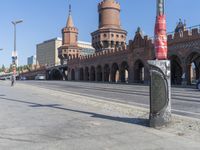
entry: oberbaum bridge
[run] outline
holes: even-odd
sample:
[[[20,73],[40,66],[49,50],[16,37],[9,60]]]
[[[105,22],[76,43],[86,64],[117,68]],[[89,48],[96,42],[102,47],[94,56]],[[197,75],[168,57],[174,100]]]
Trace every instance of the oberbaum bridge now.
[[[150,79],[148,60],[155,60],[156,58],[155,54],[154,41],[147,36],[143,36],[142,32],[140,28],[137,29],[134,39],[130,40],[127,45],[126,42],[127,31],[123,30],[120,23],[120,4],[114,0],[104,0],[98,4],[99,22],[98,29],[91,34],[92,38],[92,45],[96,50],[93,55],[81,56],[81,51],[79,48],[77,43],[78,39],[78,29],[74,26],[71,13],[71,9],[69,9],[69,14],[66,27],[62,28],[62,46],[58,49],[61,65],[49,68],[45,67],[35,71],[25,73],[21,74],[28,77],[35,76],[40,73],[45,73],[48,80],[88,81],[118,83],[147,83]],[[176,27],[175,32],[167,35],[168,54],[168,58],[171,62],[171,80],[172,84],[186,84],[190,85],[194,79],[200,79],[200,35],[199,26],[188,28],[186,28],[186,24],[180,20]]]

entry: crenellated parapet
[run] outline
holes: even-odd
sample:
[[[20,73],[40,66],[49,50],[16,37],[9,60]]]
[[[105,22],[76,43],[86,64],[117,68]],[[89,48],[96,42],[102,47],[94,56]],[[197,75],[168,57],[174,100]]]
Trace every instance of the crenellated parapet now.
[[[167,36],[168,40],[168,45],[173,44],[184,42],[186,42],[187,40],[187,42],[200,39],[200,30],[197,28],[192,28],[194,29],[190,29],[180,32],[175,32],[174,34],[170,34]]]
[[[97,52],[92,55],[82,56],[77,57],[73,57],[69,59],[68,63],[72,64],[74,63],[81,62],[79,63],[86,61],[96,60],[98,58],[102,57],[102,58],[114,55],[118,55],[119,54],[128,52],[128,49],[124,48],[125,49],[121,48],[117,48],[119,49],[110,49],[102,51]]]
[[[92,45],[96,50],[97,51],[103,51],[107,49],[114,49],[122,46],[126,46],[126,39],[127,33],[126,31],[122,29],[121,25],[120,16],[120,4],[114,0],[104,0],[100,2],[98,6],[99,20],[99,26],[97,30],[91,33],[92,37]]]
[[[150,48],[153,47],[153,42],[152,38],[148,37],[149,36],[144,36],[144,37],[140,35],[136,34],[133,40],[129,40],[129,46],[128,44],[129,49],[133,49],[132,50],[136,48],[142,48],[146,47]]]
[[[102,9],[110,8],[111,7],[115,9],[120,10],[120,4],[114,0],[103,0],[103,1],[99,3],[98,8],[99,11]]]
[[[62,33],[72,32],[73,33],[78,33],[78,29],[75,27],[70,27],[66,28],[66,27],[62,29]]]

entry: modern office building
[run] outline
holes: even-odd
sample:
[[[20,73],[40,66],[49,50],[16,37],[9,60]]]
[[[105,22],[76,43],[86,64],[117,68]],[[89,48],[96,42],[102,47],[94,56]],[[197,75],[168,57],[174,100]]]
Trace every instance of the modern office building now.
[[[36,65],[36,55],[32,55],[34,56],[31,56],[27,58],[27,65]]]
[[[78,41],[78,46],[80,50],[80,55],[83,56],[91,55],[95,53],[95,49],[93,48],[91,43],[82,41]]]
[[[60,59],[58,57],[58,49],[62,44],[62,39],[57,37],[57,38],[52,39],[42,42],[44,43],[37,44],[36,57],[37,55],[37,63],[41,66],[55,66],[60,65]]]
[[[37,64],[41,65],[42,66],[55,66],[60,65],[60,59],[58,57],[58,48],[61,47],[62,43],[62,38],[59,37],[45,41],[44,42],[37,45],[37,53],[36,51],[37,57]],[[77,48],[79,52],[80,55],[83,56],[94,54],[95,50],[92,46],[91,43],[82,41],[77,41]],[[32,57],[29,57],[28,60],[28,62],[32,63]],[[36,63],[36,60],[35,61]]]

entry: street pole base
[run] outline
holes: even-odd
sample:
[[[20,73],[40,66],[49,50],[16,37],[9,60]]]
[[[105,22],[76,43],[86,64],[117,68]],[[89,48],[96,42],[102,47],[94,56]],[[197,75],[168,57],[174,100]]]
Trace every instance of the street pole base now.
[[[170,124],[172,120],[171,118],[172,118],[171,112],[164,112],[160,114],[150,114],[149,121],[149,126],[153,128],[161,128],[166,126]]]
[[[150,127],[157,128],[161,128],[167,125],[171,122],[171,76],[170,61],[168,60],[150,60],[152,61],[148,61],[150,68],[150,73],[151,77],[150,84],[150,109],[149,122]]]

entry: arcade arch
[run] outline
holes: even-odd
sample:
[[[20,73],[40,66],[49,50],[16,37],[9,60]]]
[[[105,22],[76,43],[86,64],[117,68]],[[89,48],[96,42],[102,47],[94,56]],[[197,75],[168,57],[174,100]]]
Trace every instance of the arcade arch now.
[[[111,81],[113,82],[117,82],[115,83],[119,82],[120,77],[118,76],[120,76],[118,64],[116,63],[115,62],[112,66],[111,73]]]
[[[139,83],[144,83],[144,64],[141,60],[137,60],[134,65],[134,82]]]
[[[182,82],[182,78],[183,72],[182,65],[181,61],[178,56],[174,55],[170,57],[171,63],[171,83],[175,85],[180,85]]]
[[[127,62],[125,60],[124,63],[123,61],[121,65],[120,72],[121,82],[128,83],[129,72],[128,69],[129,67]]]

